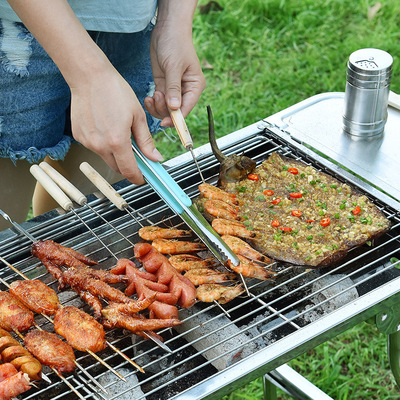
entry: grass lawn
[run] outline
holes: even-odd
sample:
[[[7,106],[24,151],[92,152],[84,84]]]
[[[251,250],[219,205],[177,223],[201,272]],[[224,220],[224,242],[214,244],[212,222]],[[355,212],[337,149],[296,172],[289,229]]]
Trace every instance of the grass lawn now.
[[[259,120],[311,96],[322,92],[344,91],[346,78],[346,66],[349,55],[359,48],[374,47],[388,51],[394,59],[391,89],[400,93],[400,2],[396,0],[381,0],[381,6],[374,1],[362,0],[217,0],[222,9],[209,10],[203,7],[204,14],[197,11],[194,22],[194,36],[198,53],[207,81],[207,87],[197,106],[187,119],[196,147],[207,142],[207,120],[206,105],[210,104],[214,113],[216,133],[220,137]],[[400,399],[400,393],[391,375],[386,354],[386,337],[378,332],[375,326],[364,323],[292,361],[289,364],[335,399],[345,400],[372,399]],[[252,400],[262,399],[262,383],[260,379],[227,396],[223,400],[247,399]],[[156,139],[158,148],[167,159],[184,152],[179,140],[174,143],[161,133]],[[200,6],[206,5],[209,0],[200,0]],[[280,399],[290,398],[281,394]]]

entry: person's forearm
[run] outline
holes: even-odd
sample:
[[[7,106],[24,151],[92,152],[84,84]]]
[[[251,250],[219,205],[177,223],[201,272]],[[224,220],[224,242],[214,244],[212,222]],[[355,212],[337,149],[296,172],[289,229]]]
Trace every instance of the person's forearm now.
[[[21,20],[43,47],[59,68],[70,87],[77,85],[104,68],[109,68],[110,66],[106,57],[98,47],[92,40],[73,12],[66,0],[7,0]]]
[[[191,29],[194,15],[198,1],[196,0],[158,0],[158,8],[157,23],[162,22],[169,22],[174,23],[176,28],[187,26]]]

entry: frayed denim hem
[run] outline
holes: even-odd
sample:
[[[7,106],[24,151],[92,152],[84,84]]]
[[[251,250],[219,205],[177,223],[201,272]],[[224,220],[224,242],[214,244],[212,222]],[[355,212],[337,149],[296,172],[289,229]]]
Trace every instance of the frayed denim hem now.
[[[38,149],[34,147],[31,147],[26,150],[19,150],[15,151],[9,148],[0,145],[0,157],[5,158],[10,158],[15,165],[17,160],[25,160],[31,163],[37,163],[44,159],[47,156],[55,160],[63,160],[67,153],[73,140],[72,137],[65,136],[56,146],[49,148]]]

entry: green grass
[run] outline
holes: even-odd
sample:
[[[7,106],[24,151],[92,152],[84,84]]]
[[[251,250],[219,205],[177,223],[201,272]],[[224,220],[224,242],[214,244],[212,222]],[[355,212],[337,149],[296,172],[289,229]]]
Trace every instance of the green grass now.
[[[368,18],[368,10],[376,1],[327,0],[218,0],[223,9],[205,14],[196,13],[194,24],[194,37],[200,61],[204,66],[211,65],[213,69],[203,68],[208,85],[197,106],[187,118],[187,122],[194,138],[195,147],[208,142],[206,105],[210,104],[214,113],[216,133],[220,137],[275,113],[318,93],[344,91],[346,78],[346,66],[349,55],[359,48],[374,47],[388,51],[394,59],[391,89],[400,93],[400,2],[396,0],[381,0],[382,7],[373,18]],[[378,332],[374,326],[364,323],[348,331],[290,362],[290,365],[335,399],[345,400],[378,399],[400,399],[400,393],[392,378],[386,353],[386,337]],[[262,383],[259,379],[223,398],[231,400],[247,399],[254,400],[262,398]],[[173,143],[163,134],[156,136],[157,147],[167,159],[184,152],[179,140]],[[206,4],[209,0],[200,0],[200,5]],[[285,395],[279,394],[281,399],[290,399]]]

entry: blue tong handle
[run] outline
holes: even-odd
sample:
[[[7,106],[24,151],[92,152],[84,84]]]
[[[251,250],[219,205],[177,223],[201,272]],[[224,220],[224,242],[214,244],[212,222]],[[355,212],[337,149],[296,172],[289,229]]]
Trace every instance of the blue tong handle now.
[[[181,214],[184,212],[183,206],[189,207],[192,205],[192,201],[175,181],[167,172],[160,163],[152,161],[145,157],[135,143],[132,143],[132,148],[134,152],[138,166],[146,180],[165,202],[172,207],[176,213]]]

